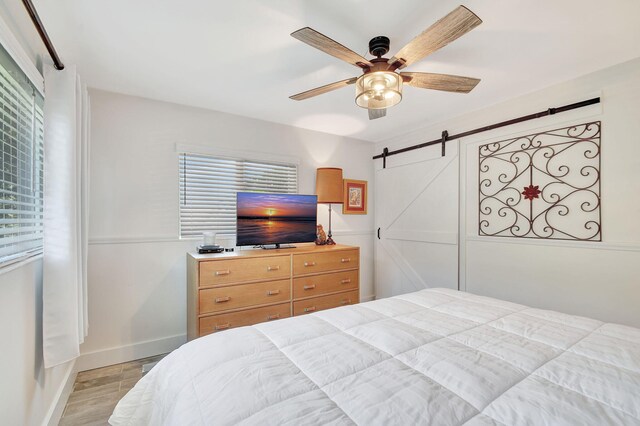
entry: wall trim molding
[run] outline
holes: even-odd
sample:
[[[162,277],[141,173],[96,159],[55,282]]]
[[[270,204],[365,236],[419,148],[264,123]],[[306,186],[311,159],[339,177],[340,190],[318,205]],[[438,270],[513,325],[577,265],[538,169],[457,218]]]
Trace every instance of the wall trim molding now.
[[[77,371],[83,371],[126,362],[170,352],[178,348],[187,341],[186,333],[166,337],[154,340],[144,341],[128,345],[100,350],[81,354],[77,361]]]
[[[170,352],[178,348],[188,341],[186,333],[166,337],[154,340],[140,342],[128,345],[100,350],[91,352],[83,353],[73,362],[72,371],[68,372],[67,382],[64,387],[58,391],[59,395],[64,395],[64,400],[63,409],[70,394],[78,372],[107,366],[135,360]],[[361,302],[368,302],[376,299],[375,294],[370,294],[361,298]],[[71,386],[69,391],[66,395],[64,391],[70,380]],[[48,421],[47,424],[57,424],[57,422]],[[50,412],[54,413],[53,406]],[[55,419],[49,415],[48,418]]]
[[[202,239],[198,237],[194,238],[181,238],[173,236],[137,236],[133,237],[97,237],[89,239],[89,245],[122,244],[133,244],[156,243],[190,243],[197,245]],[[335,230],[331,233],[335,236],[374,236],[376,232],[373,229],[369,230]]]
[[[375,230],[371,229],[372,230],[332,230],[332,235],[335,236],[374,236],[375,234]]]
[[[195,244],[202,239],[198,238],[188,238],[182,239],[178,237],[168,236],[136,236],[134,237],[104,237],[90,238],[88,243],[91,245],[114,244],[133,244],[156,243],[169,243],[184,242],[186,243],[191,242]]]
[[[545,240],[539,240],[531,238],[524,238],[520,239],[505,237],[496,237],[471,235],[467,235],[465,240],[475,242],[499,244],[531,245],[538,246],[543,246],[565,248],[591,249],[596,250],[621,251],[640,251],[640,243],[610,242],[599,242],[595,241],[591,242],[564,241],[558,240],[551,241]]]
[[[65,384],[58,392],[59,395],[57,400],[63,400],[62,409],[63,409],[70,394],[78,372],[107,366],[171,352],[187,342],[187,334],[180,334],[153,340],[140,342],[128,345],[100,350],[91,352],[83,353],[75,361],[72,366],[72,370],[67,373],[67,379]],[[361,302],[368,302],[376,299],[375,293],[361,297]],[[57,424],[57,422],[52,422],[55,418],[51,414],[56,412],[52,406],[48,416],[51,420],[45,421],[45,424]],[[70,381],[70,387],[67,394],[66,391]],[[59,412],[61,417],[62,411]]]
[[[77,369],[77,364],[76,360],[73,360],[68,363],[67,371],[65,372],[64,379],[59,387],[49,408],[42,422],[42,426],[55,426],[59,423],[64,411],[67,401],[73,390],[78,370]]]
[[[62,414],[61,410],[57,419],[52,415],[58,411],[58,406],[62,400],[61,408],[63,410],[68,398],[71,393],[76,376],[78,372],[107,366],[171,352],[187,342],[187,334],[180,334],[153,340],[140,342],[128,345],[100,350],[81,354],[73,363],[70,370],[67,374],[67,378],[63,387],[58,391],[57,402],[52,407],[44,423],[51,425],[56,425]],[[361,298],[361,302],[366,302],[376,300],[375,294],[370,294]]]

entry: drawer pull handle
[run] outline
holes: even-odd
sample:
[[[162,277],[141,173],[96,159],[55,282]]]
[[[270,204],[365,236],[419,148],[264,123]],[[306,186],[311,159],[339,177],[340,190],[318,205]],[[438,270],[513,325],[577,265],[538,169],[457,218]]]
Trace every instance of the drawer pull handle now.
[[[306,267],[315,266],[316,264],[315,260],[310,262],[304,262],[304,266]]]
[[[349,258],[342,258],[341,261],[341,263],[348,263],[352,260]]]
[[[310,285],[306,285],[302,288],[305,290],[311,290],[316,288],[316,285],[314,284]]]
[[[267,321],[278,319],[280,318],[280,315],[279,314],[276,314],[272,315],[268,315],[267,317]]]
[[[304,308],[304,312],[312,312],[316,310],[316,307],[314,306],[310,306],[312,307],[308,307]]]
[[[223,330],[229,328],[230,324],[228,323],[224,324],[217,325],[215,326],[215,330]]]
[[[347,305],[351,303],[351,299],[346,299],[342,300],[342,305]]]
[[[276,295],[280,294],[280,290],[270,290],[266,292],[268,296],[274,295]]]
[[[230,301],[231,298],[228,295],[227,297],[223,297],[217,298],[215,299],[215,303],[222,303]]]
[[[267,267],[267,271],[278,271],[280,270],[280,266],[278,265],[274,266],[269,266]]]
[[[342,281],[341,279],[341,284],[346,284],[351,283],[351,279],[343,279]]]
[[[219,276],[228,275],[230,274],[230,270],[228,268],[227,270],[217,271],[215,272],[215,276]]]

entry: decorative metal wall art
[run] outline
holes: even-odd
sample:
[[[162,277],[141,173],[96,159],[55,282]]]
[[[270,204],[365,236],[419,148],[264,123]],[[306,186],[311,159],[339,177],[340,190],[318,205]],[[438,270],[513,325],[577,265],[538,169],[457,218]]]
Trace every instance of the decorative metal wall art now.
[[[487,144],[479,147],[479,235],[564,240],[601,241],[600,156],[601,122],[597,121]]]

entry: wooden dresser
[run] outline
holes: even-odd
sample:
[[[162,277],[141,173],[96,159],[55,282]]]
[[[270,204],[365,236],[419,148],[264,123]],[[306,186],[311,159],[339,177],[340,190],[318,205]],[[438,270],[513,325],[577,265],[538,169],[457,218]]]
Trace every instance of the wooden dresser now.
[[[187,258],[187,332],[189,340],[218,331],[308,313],[359,302],[359,247],[339,245],[329,246],[299,245],[294,249],[263,250],[259,249],[245,250],[230,253],[210,254],[188,253]]]

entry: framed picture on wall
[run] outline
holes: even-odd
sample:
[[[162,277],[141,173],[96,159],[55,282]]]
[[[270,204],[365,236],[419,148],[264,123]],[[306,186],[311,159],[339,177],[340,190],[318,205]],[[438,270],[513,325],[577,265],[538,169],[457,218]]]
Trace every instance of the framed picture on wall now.
[[[344,197],[342,214],[367,214],[367,181],[347,179],[344,179],[343,183],[344,189]]]

